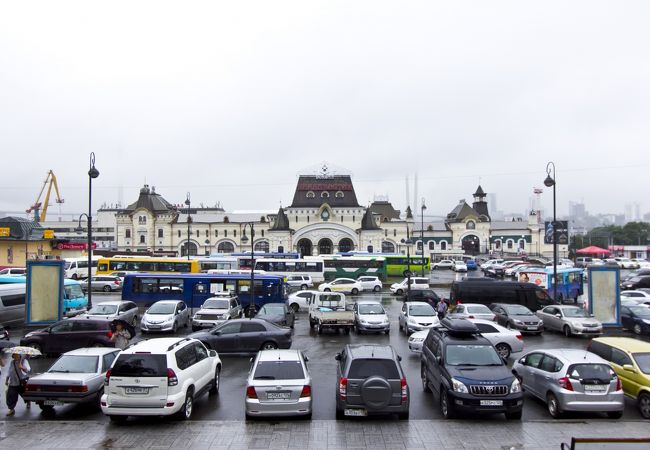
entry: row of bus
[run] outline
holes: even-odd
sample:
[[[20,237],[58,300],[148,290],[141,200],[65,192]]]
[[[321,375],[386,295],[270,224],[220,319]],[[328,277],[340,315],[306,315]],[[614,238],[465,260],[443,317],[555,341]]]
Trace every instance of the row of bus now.
[[[323,255],[316,257],[299,258],[297,254],[290,253],[276,254],[265,254],[255,255],[254,270],[273,275],[287,276],[296,275],[309,275],[316,284],[342,277],[357,279],[360,276],[378,276],[382,281],[392,276],[400,277],[409,272],[430,271],[430,261],[429,257],[396,255]],[[200,273],[250,270],[253,260],[250,253],[185,258],[161,258],[135,255],[107,257],[92,257],[92,273],[99,275],[108,275],[116,272],[177,273]],[[88,271],[88,260],[83,258],[66,259],[66,277],[74,279],[86,278]]]

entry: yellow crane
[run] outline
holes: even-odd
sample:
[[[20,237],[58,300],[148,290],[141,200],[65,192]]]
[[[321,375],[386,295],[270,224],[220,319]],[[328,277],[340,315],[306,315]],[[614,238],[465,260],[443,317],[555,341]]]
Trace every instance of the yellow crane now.
[[[37,198],[34,204],[30,208],[25,211],[28,213],[34,213],[34,221],[39,222],[45,222],[47,211],[52,188],[54,186],[56,197],[56,203],[64,203],[64,199],[61,198],[56,177],[52,170],[49,170],[45,180]],[[47,191],[43,203],[41,203],[41,198],[45,189],[47,185]],[[42,206],[42,212],[40,211]]]

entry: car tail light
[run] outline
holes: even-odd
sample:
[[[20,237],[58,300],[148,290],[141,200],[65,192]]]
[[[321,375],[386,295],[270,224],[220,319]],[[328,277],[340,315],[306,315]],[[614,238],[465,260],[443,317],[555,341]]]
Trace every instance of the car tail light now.
[[[615,391],[619,391],[622,390],[622,384],[620,378],[616,377],[616,386]]]
[[[74,393],[83,393],[88,392],[88,386],[84,385],[75,385],[77,386],[72,386],[68,387],[67,392]]]
[[[115,280],[114,283],[114,284],[119,285],[120,285],[120,281],[119,280]]]
[[[567,377],[563,377],[558,380],[558,384],[564,389],[571,391],[573,391],[573,388],[569,378]]]
[[[108,369],[106,373],[105,378],[104,385],[107,386],[109,385],[109,383],[111,375],[111,369]]]
[[[246,397],[252,399],[257,399],[258,397],[254,386],[248,386],[246,392]],[[304,392],[304,387],[303,390]]]
[[[472,315],[470,315],[469,314],[468,319],[474,319],[476,318]]]
[[[171,368],[167,368],[167,372],[168,386],[174,386],[178,385],[178,381],[177,377],[175,373]]]
[[[516,337],[518,340],[523,341],[523,335],[521,334],[517,334]]]
[[[343,400],[347,400],[347,385],[348,381],[347,378],[341,377],[339,381],[339,391],[340,399]]]
[[[401,386],[401,399],[402,403],[405,403],[407,400],[407,388],[408,388],[406,379],[405,378],[401,378],[400,382]]]
[[[302,391],[300,395],[301,398],[311,397],[311,386],[309,385],[304,385]]]

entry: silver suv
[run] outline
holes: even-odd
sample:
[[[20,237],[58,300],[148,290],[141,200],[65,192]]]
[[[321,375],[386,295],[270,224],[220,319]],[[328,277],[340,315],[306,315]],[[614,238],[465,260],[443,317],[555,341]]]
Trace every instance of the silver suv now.
[[[409,418],[410,395],[406,379],[400,363],[401,359],[390,345],[348,345],[334,358],[338,361],[337,368],[338,380],[336,388],[336,419],[342,419],[348,417],[397,413],[400,419],[405,420]]]
[[[291,287],[297,288],[301,290],[306,290],[313,287],[314,285],[312,278],[308,275],[291,275],[286,277],[286,284]]]
[[[106,374],[104,393],[101,399],[101,410],[113,421],[120,422],[125,420],[130,416],[162,416],[175,415],[182,419],[188,420],[192,414],[194,400],[205,393],[218,394],[220,381],[221,361],[216,351],[207,349],[199,340],[188,338],[159,338],[140,342],[122,351]]]
[[[195,313],[192,319],[192,330],[197,331],[204,328],[212,328],[228,320],[242,317],[242,307],[237,297],[223,296],[215,296],[205,300],[199,311]]]

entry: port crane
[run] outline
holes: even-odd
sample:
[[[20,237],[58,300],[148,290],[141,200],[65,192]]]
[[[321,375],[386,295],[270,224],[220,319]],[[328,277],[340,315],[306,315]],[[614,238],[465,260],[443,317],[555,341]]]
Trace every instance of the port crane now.
[[[61,198],[56,177],[52,170],[49,170],[45,180],[37,198],[33,205],[25,211],[28,213],[34,213],[34,222],[44,222],[46,219],[47,210],[49,205],[49,201],[53,185],[54,187],[56,195],[56,203],[64,203],[64,199]],[[47,189],[43,203],[41,199],[46,187]]]

